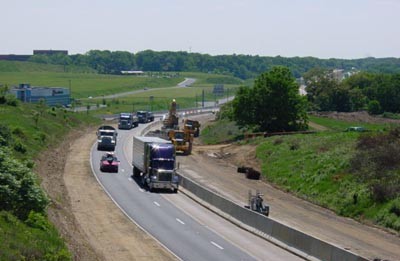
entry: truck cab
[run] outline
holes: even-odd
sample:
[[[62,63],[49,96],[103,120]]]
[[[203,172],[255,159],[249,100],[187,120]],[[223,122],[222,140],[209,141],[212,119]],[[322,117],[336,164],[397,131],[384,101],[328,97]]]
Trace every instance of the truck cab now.
[[[114,127],[105,125],[100,127],[99,127],[96,133],[97,137],[97,149],[100,150],[104,150],[111,151],[115,150],[115,148],[117,141],[117,133]]]
[[[142,123],[147,123],[153,121],[154,121],[154,116],[152,112],[148,111],[138,111],[136,115],[137,115],[138,119],[139,122]]]
[[[139,122],[137,116],[132,113],[120,113],[118,125],[119,130],[120,129],[130,129],[138,126]]]

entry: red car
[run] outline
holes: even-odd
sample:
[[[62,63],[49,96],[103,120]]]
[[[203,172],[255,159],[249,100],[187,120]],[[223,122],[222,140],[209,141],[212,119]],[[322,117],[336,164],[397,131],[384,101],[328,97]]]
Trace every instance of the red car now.
[[[117,158],[113,153],[106,153],[101,157],[100,164],[100,171],[105,172],[118,172],[118,168],[120,163]]]

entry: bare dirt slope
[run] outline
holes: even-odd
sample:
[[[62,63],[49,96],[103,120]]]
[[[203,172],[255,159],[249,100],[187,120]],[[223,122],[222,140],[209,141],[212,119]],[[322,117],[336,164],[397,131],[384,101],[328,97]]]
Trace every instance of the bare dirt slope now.
[[[92,174],[89,159],[90,149],[95,140],[95,129],[88,129],[73,133],[57,148],[51,149],[40,157],[37,172],[41,175],[42,185],[53,200],[48,212],[51,220],[57,227],[62,235],[66,240],[69,247],[74,256],[74,260],[175,260],[177,259],[162,247],[152,238],[129,220],[111,200],[102,189]]]

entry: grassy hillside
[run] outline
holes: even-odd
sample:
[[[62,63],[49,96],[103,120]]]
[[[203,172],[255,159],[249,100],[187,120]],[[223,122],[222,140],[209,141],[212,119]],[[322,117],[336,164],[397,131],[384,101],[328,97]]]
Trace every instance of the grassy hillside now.
[[[351,161],[360,151],[355,149],[358,139],[364,133],[343,131],[350,126],[360,126],[373,131],[368,134],[384,134],[391,126],[384,124],[367,124],[359,122],[350,122],[312,116],[311,121],[325,127],[328,131],[305,135],[275,136],[268,138],[258,138],[249,142],[257,144],[256,155],[262,161],[261,171],[268,181],[289,192],[314,203],[330,209],[341,215],[371,222],[400,231],[400,198],[396,197],[381,201],[377,201],[371,190],[371,180],[358,178],[351,166]],[[232,122],[218,121],[201,132],[201,139],[206,143],[215,143],[224,141],[228,138],[234,139],[243,134]],[[381,153],[378,157],[388,154]],[[396,174],[391,172],[391,176]],[[372,173],[372,177],[377,176]]]
[[[20,83],[30,83],[31,85],[42,86],[53,86],[69,88],[70,84],[71,84],[72,97],[76,99],[113,94],[121,92],[125,92],[142,89],[145,87],[165,87],[176,86],[179,82],[183,81],[183,78],[158,78],[140,77],[128,76],[106,75],[94,74],[51,72],[0,72],[0,83],[10,86],[16,85]]]
[[[54,227],[49,222],[45,213],[48,200],[38,184],[38,179],[33,171],[35,157],[42,151],[51,146],[56,146],[71,129],[80,127],[89,124],[98,124],[99,120],[90,117],[85,114],[77,114],[57,108],[49,108],[45,106],[18,103],[14,106],[0,103],[0,168],[1,172],[0,185],[0,230],[2,234],[0,238],[0,260],[71,260],[71,256],[65,244]]]

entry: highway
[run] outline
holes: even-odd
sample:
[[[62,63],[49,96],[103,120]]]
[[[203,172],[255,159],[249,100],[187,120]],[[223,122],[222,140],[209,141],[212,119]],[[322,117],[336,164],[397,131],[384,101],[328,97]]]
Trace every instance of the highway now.
[[[142,124],[131,130],[119,130],[117,145],[115,153],[120,161],[119,173],[103,173],[99,171],[100,156],[105,152],[97,151],[94,143],[91,151],[92,169],[94,174],[108,195],[131,220],[145,230],[170,251],[179,259],[184,260],[301,260],[301,259],[266,241],[234,226],[229,222],[204,209],[190,200],[181,193],[175,194],[162,191],[157,193],[151,193],[142,188],[131,176],[132,172],[131,160],[132,150],[132,137],[140,132],[146,126]]]

